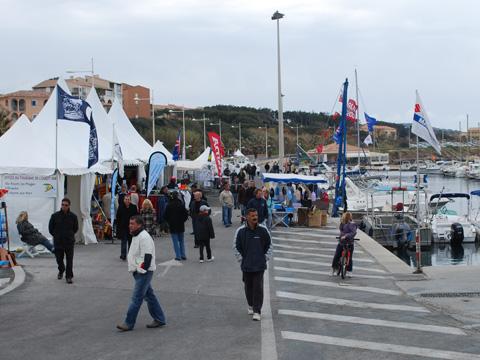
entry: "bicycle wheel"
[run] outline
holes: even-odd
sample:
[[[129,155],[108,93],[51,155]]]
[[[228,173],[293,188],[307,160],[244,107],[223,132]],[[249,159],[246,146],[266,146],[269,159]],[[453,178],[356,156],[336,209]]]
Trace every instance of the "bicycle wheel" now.
[[[347,266],[347,257],[344,253],[341,258],[340,261],[340,270],[342,279],[345,279],[346,272]]]

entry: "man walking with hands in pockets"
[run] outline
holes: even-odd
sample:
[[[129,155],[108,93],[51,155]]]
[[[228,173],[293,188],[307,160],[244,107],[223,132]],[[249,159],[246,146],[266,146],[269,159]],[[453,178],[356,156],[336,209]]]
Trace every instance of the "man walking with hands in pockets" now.
[[[243,273],[243,278],[245,293],[248,305],[248,314],[253,315],[252,319],[256,321],[261,320],[261,310],[263,303],[263,278],[264,272],[267,268],[267,262],[271,254],[271,240],[270,235],[266,227],[259,224],[257,210],[252,208],[247,210],[246,215],[247,220],[245,225],[240,226],[235,233],[234,253],[241,265],[241,269]]]
[[[126,331],[133,330],[139,310],[144,300],[147,302],[149,312],[153,319],[152,323],[147,325],[147,328],[156,328],[166,325],[166,320],[163,311],[157,298],[151,286],[151,282],[153,274],[156,269],[155,258],[155,246],[152,238],[144,228],[142,216],[136,215],[130,218],[129,227],[130,233],[133,237],[127,258],[128,262],[128,270],[133,273],[135,284],[132,297],[124,323],[117,325],[117,328],[122,331]]]

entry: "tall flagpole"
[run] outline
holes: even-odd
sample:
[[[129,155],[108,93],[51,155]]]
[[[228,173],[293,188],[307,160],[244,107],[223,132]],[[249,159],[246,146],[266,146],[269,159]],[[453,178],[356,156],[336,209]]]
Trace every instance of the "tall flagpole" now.
[[[360,143],[359,116],[359,109],[358,90],[358,84],[357,71],[355,68],[355,74],[356,94],[356,100],[357,106],[356,113],[357,133],[357,144],[358,150],[357,148],[358,154],[357,153],[358,158],[358,166],[360,169]]]

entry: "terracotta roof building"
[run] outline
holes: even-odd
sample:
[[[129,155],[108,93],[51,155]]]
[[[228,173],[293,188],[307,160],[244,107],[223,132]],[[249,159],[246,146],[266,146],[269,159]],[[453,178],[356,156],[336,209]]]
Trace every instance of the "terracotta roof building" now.
[[[15,121],[24,113],[29,119],[33,120],[38,114],[48,99],[49,95],[43,91],[33,90],[22,90],[6,94],[0,95],[0,108],[8,113],[8,116],[11,121]]]

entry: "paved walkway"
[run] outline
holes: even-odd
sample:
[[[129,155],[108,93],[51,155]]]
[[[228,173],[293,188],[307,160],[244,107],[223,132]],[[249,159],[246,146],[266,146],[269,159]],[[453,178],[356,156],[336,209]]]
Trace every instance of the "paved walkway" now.
[[[85,359],[207,359],[338,359],[416,359],[421,358],[466,359],[480,359],[480,338],[476,328],[445,314],[428,304],[419,303],[396,285],[401,283],[424,288],[430,281],[410,276],[410,270],[369,241],[362,239],[354,252],[354,278],[344,280],[330,275],[330,264],[335,245],[336,229],[333,225],[325,229],[295,229],[277,228],[273,233],[274,257],[270,264],[266,283],[269,289],[261,323],[253,322],[247,314],[239,267],[232,255],[233,228],[226,229],[221,226],[219,211],[214,209],[217,237],[212,243],[215,262],[200,264],[191,236],[187,234],[188,260],[172,267],[173,252],[169,236],[156,240],[158,269],[154,279],[154,286],[167,316],[168,326],[160,329],[146,329],[145,325],[150,321],[146,307],[142,307],[135,330],[127,333],[116,332],[115,325],[123,320],[129,301],[133,282],[124,262],[119,260],[120,244],[102,244],[76,247],[74,285],[56,280],[56,267],[53,255],[21,260],[27,274],[26,282],[14,291],[0,297],[0,317],[6,326],[0,327],[0,339],[9,345],[2,349],[2,358],[43,359]],[[238,218],[234,216],[234,224],[238,224]]]

